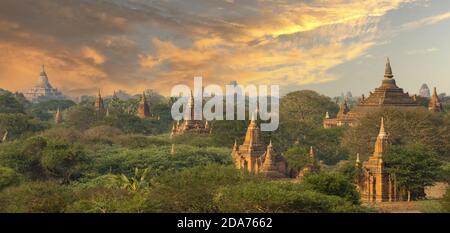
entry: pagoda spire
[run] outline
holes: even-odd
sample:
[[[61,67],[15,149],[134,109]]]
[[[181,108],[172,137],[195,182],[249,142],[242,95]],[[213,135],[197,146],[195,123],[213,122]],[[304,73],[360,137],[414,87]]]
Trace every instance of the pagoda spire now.
[[[61,124],[63,120],[62,117],[59,106],[57,109],[56,115],[55,113],[55,118],[54,120],[55,124]]]
[[[436,87],[434,87],[432,97],[428,107],[429,111],[436,112],[443,112],[443,107],[440,101],[438,96]]]
[[[383,153],[385,152],[386,146],[388,142],[388,136],[385,130],[384,122],[384,118],[381,118],[380,130],[376,140],[375,147],[374,156],[377,157],[382,157]]]
[[[385,72],[384,77],[387,79],[393,78],[392,68],[391,67],[389,57],[387,57],[385,68]]]
[[[101,94],[100,89],[98,89],[98,96],[95,102],[95,107],[96,111],[100,113],[104,113],[105,110],[103,100]]]

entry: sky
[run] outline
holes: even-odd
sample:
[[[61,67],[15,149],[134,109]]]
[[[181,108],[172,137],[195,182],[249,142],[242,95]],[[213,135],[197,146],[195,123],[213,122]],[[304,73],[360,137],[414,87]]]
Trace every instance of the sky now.
[[[110,95],[115,90],[123,90],[135,94],[150,88],[168,96],[173,85],[184,84],[192,86],[194,76],[202,76],[205,84],[225,85],[235,80],[240,84],[264,84],[279,85],[282,95],[295,90],[310,89],[329,96],[335,96],[350,90],[354,95],[366,94],[381,84],[386,57],[390,58],[393,71],[398,85],[410,93],[418,93],[420,86],[425,82],[431,87],[438,86],[438,92],[450,93],[450,1],[441,0],[260,0],[66,0],[0,0],[0,88],[16,91],[21,91],[34,86],[44,63],[51,83],[68,96],[92,95],[100,88],[105,95]]]

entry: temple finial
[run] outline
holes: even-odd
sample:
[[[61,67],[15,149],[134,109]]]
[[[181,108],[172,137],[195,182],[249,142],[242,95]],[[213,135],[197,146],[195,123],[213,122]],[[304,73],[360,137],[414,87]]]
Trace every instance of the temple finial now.
[[[379,136],[386,136],[386,134],[384,124],[384,117],[381,118],[381,123],[380,127]]]
[[[384,77],[387,78],[392,78],[393,76],[392,69],[390,63],[389,57],[387,57],[385,68],[385,72]]]

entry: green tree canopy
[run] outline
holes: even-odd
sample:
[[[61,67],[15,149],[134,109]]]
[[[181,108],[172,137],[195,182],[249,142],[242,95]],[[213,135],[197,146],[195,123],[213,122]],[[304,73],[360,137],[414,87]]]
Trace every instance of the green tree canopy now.
[[[397,184],[410,192],[413,199],[423,198],[425,194],[424,191],[425,186],[433,185],[434,182],[438,180],[440,173],[440,166],[441,164],[436,154],[428,148],[419,144],[411,144],[413,145],[397,146],[393,145],[389,147],[388,151],[384,157],[384,161],[386,162],[387,171],[390,173],[395,175]]]
[[[425,109],[394,109],[388,108],[381,111],[370,113],[361,119],[360,124],[356,127],[350,128],[344,135],[342,141],[343,146],[352,156],[353,160],[358,152],[363,160],[367,159],[369,155],[373,153],[375,140],[379,132],[380,122],[381,117],[384,117],[385,128],[389,135],[389,139],[392,144],[400,145],[413,144],[422,144],[434,151],[443,158],[450,158],[450,143],[447,142],[450,140],[450,122],[444,118],[439,114],[430,113]]]

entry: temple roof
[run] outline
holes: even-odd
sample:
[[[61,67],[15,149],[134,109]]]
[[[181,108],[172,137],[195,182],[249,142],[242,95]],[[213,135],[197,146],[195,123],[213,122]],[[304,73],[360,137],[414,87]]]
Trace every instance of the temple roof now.
[[[420,106],[408,93],[404,93],[403,89],[398,87],[396,84],[389,59],[388,57],[385,66],[385,71],[384,78],[380,87],[376,88],[374,92],[371,92],[369,96],[363,100],[361,102],[358,106]]]
[[[42,65],[42,70],[38,79],[38,81],[35,86],[36,88],[53,89],[53,88],[50,83],[49,83],[47,74],[46,74],[44,65]]]

